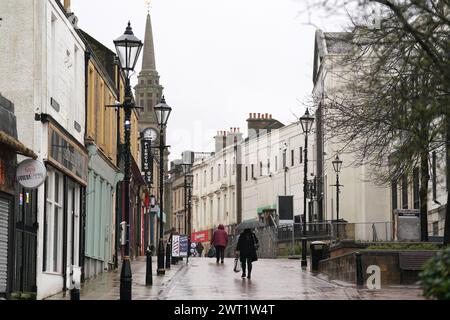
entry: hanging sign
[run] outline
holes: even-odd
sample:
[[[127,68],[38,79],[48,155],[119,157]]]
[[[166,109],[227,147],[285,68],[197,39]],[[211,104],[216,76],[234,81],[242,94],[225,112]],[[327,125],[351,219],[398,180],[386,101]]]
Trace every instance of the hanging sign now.
[[[47,175],[47,171],[45,166],[41,161],[30,159],[28,159],[21,162],[18,166],[16,170],[16,178],[19,183],[25,188],[30,189],[35,189],[42,185],[45,180]]]
[[[143,140],[142,143],[142,168],[144,175],[144,179],[147,185],[149,186],[153,184],[153,156],[151,150],[151,141],[149,140]]]

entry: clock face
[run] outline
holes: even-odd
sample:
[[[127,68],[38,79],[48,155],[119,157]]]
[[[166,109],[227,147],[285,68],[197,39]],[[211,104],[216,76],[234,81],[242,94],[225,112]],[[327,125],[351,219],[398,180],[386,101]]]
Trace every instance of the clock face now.
[[[156,130],[152,128],[146,128],[143,133],[144,139],[149,140],[153,142],[157,140],[158,136],[158,134]]]

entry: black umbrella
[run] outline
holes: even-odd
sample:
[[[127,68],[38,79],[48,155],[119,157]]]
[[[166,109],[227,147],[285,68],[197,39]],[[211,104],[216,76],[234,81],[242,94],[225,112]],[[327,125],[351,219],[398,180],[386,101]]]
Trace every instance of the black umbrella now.
[[[266,226],[264,224],[255,219],[249,219],[251,220],[246,220],[237,225],[236,228],[237,230],[254,229]]]

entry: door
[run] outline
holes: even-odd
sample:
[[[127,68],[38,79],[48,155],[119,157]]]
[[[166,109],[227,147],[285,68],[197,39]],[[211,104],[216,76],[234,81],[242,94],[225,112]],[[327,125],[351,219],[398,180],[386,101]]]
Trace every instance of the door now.
[[[66,213],[67,217],[66,222],[67,220],[67,248],[66,271],[66,288],[72,288],[72,276],[74,268],[79,268],[80,236],[80,187],[75,183],[69,181],[67,189],[67,211]]]
[[[6,295],[8,288],[7,282],[8,276],[8,248],[9,244],[8,240],[9,236],[8,234],[11,209],[11,200],[8,198],[0,196],[0,295]]]
[[[36,278],[36,271],[37,257],[36,253],[38,224],[37,221],[37,190],[20,189],[18,204],[15,211],[14,220],[14,230],[13,235],[10,239],[14,241],[12,249],[13,255],[12,262],[13,262],[11,282],[11,292],[18,292],[37,293]]]

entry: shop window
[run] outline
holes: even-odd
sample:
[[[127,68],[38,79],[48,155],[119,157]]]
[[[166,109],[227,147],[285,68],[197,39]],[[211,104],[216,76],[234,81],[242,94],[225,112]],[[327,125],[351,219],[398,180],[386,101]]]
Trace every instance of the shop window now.
[[[49,272],[60,273],[62,272],[62,246],[63,238],[62,240],[63,210],[63,175],[57,171],[49,170],[46,182],[47,197],[46,198],[46,211],[45,232],[46,236],[45,241],[46,254],[45,271]]]

